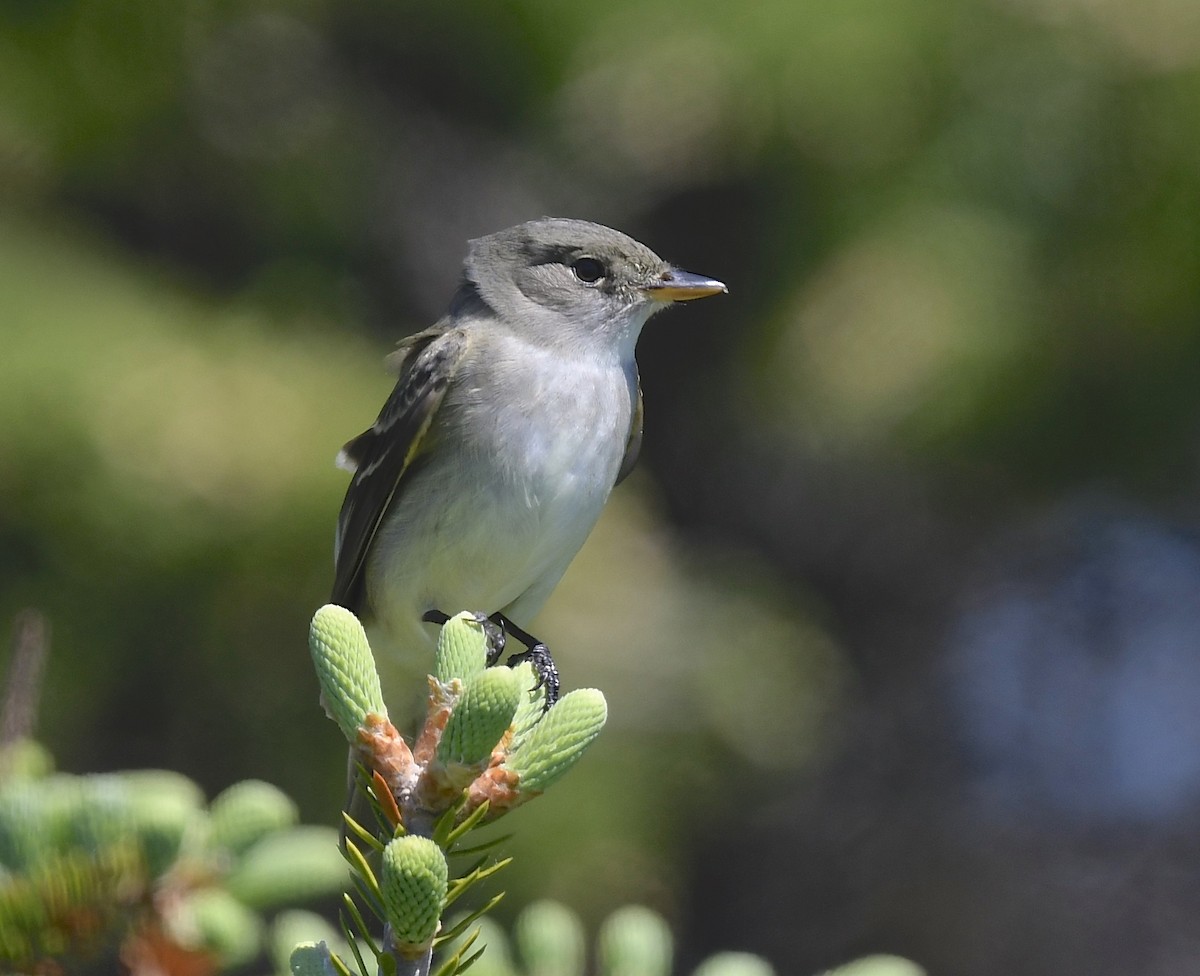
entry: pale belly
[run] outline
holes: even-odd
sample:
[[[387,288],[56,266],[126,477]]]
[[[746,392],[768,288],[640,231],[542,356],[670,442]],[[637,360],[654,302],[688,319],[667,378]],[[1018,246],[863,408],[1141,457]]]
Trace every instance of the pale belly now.
[[[367,572],[368,598],[378,621],[403,648],[432,634],[419,620],[426,610],[504,612],[517,623],[526,626],[543,604],[592,529],[611,491],[625,450],[631,410],[630,388],[620,371],[585,376],[568,390],[549,399],[544,393],[527,398],[525,411],[477,412],[469,426],[474,437],[458,437],[448,430],[437,460],[418,472],[394,504],[372,549]],[[537,410],[545,403],[553,403],[553,412]]]

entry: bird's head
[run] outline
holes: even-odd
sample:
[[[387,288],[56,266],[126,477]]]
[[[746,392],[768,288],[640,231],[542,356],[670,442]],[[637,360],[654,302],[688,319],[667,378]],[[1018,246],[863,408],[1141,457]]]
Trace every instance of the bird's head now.
[[[472,241],[465,265],[466,282],[486,305],[515,331],[555,345],[595,345],[630,357],[642,326],[651,314],[671,303],[719,294],[728,290],[722,282],[673,267],[649,248],[619,231],[580,219],[542,218]]]

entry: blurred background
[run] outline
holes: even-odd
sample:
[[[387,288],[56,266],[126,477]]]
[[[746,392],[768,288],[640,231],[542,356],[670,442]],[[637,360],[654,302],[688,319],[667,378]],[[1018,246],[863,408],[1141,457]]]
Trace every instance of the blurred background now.
[[[38,731],[67,771],[170,766],[214,792],[243,777],[267,778],[296,796],[308,820],[333,823],[343,795],[344,747],[318,707],[306,646],[307,621],[330,587],[333,525],[346,479],[332,464],[340,443],[370,424],[392,384],[381,362],[393,342],[439,317],[455,285],[467,239],[546,213],[617,225],[684,267],[726,280],[732,294],[656,317],[639,345],[647,418],[644,456],[538,623],[571,685],[603,688],[611,725],[586,763],[544,801],[519,813],[510,910],[541,894],[564,899],[593,920],[631,899],[666,911],[683,939],[683,967],[717,948],[759,951],[785,973],[808,973],[874,950],[908,955],[936,974],[1179,974],[1200,966],[1200,41],[1200,7],[1191,0],[763,0],[757,3],[326,0],[4,0],[0,19],[0,622],[36,606],[54,630]],[[387,675],[402,700],[424,661]]]

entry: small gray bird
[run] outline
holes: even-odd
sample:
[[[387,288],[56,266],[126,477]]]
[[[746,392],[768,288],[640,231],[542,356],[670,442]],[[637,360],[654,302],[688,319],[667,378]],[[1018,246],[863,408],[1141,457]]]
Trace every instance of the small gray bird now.
[[[613,487],[632,469],[642,438],[642,396],[633,350],[645,321],[667,304],[726,292],[724,283],[671,267],[648,248],[616,230],[581,220],[543,217],[471,242],[461,282],[447,314],[433,327],[402,340],[390,359],[399,379],[373,426],[344,446],[337,463],[353,473],[338,519],[333,602],[375,622],[401,650],[425,646],[437,632],[429,625],[463,609],[481,612],[526,644],[553,700],[558,680],[546,649],[525,631],[592,529]]]

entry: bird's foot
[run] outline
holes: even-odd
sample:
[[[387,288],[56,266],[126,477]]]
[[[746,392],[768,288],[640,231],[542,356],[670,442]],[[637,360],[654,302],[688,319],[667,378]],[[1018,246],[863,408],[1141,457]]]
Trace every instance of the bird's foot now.
[[[545,700],[542,711],[548,711],[560,698],[560,680],[558,670],[547,646],[539,642],[530,647],[526,651],[510,656],[506,664],[511,667],[529,661],[537,677],[533,690],[545,688]]]
[[[558,670],[547,646],[542,642],[515,624],[501,613],[495,613],[488,620],[500,629],[503,634],[510,634],[526,647],[526,651],[510,656],[505,665],[512,667],[528,661],[538,677],[533,689],[545,688],[545,702],[542,710],[547,710],[557,702],[560,696],[560,680]]]
[[[487,644],[487,653],[486,662],[489,667],[495,664],[503,654],[506,644],[506,632],[503,618],[496,620],[480,612],[474,612],[473,616],[482,625]],[[425,612],[422,617],[423,621],[442,626],[450,619],[449,615],[440,610],[434,609]]]
[[[483,627],[487,643],[487,665],[491,666],[497,663],[504,651],[510,634],[526,647],[525,651],[510,656],[505,665],[512,667],[529,661],[538,679],[533,689],[544,688],[546,697],[544,709],[548,710],[560,698],[560,680],[558,670],[547,646],[497,611],[490,616],[475,611],[474,616]],[[434,609],[424,612],[422,620],[442,626],[451,618],[441,610]]]

